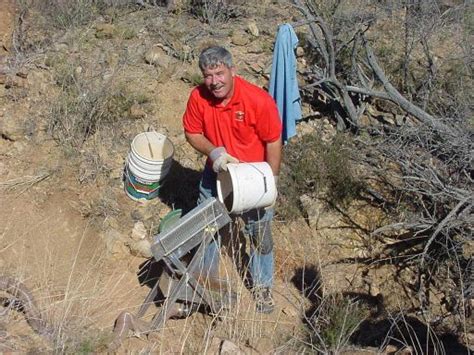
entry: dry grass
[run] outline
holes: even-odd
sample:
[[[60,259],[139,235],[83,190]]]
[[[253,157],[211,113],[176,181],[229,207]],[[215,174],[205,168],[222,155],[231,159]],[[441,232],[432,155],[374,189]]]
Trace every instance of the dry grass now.
[[[143,300],[147,290],[139,287],[133,266],[139,262],[128,255],[112,262],[102,246],[90,240],[96,238],[93,221],[98,218],[123,217],[113,194],[105,190],[104,195],[89,201],[78,198],[75,205],[89,224],[79,234],[69,231],[67,225],[59,232],[53,233],[33,247],[28,243],[29,239],[39,237],[33,232],[21,233],[7,220],[0,234],[0,257],[11,253],[15,258],[15,266],[8,264],[5,270],[31,287],[49,323],[54,329],[54,342],[37,346],[57,352],[103,352],[110,339],[114,317],[124,310],[135,312]],[[242,347],[248,346],[264,352],[339,352],[349,346],[362,318],[365,305],[337,294],[324,294],[316,301],[306,298],[289,282],[281,280],[299,267],[305,268],[311,262],[324,258],[309,235],[296,246],[290,229],[279,242],[278,287],[275,293],[279,309],[270,317],[255,313],[255,304],[230,259],[224,255],[222,262],[222,277],[230,282],[230,286],[239,296],[239,302],[227,311],[214,315],[195,314],[185,319],[168,321],[163,328],[142,339],[129,338],[121,350],[158,353],[172,352],[183,353],[210,353],[215,345],[215,339],[228,339]],[[111,74],[95,68],[89,73],[89,63],[63,56],[51,60],[48,64],[57,84],[58,95],[50,113],[50,132],[65,149],[67,157],[80,154],[79,181],[88,188],[110,172],[110,156],[99,151],[99,147],[111,147],[110,141],[101,140],[106,132],[111,140],[124,137],[123,122],[132,103],[142,101],[139,95],[119,83],[123,73],[119,68]],[[357,187],[347,166],[346,150],[313,142],[321,156],[302,162],[306,166],[293,169],[298,188],[303,186],[313,192],[323,191],[336,198],[351,198]],[[37,4],[48,7],[46,13],[54,14],[54,25],[62,29],[84,26],[85,30],[78,47],[84,56],[89,55],[88,49],[97,44],[98,38],[85,38],[91,33],[90,22],[101,9],[97,5],[107,2],[81,0],[68,7],[69,2],[57,0]],[[413,331],[413,322],[402,311],[388,316],[390,326],[383,336],[380,350],[395,340],[404,347],[419,346],[418,333]],[[51,176],[45,173],[0,183],[0,189],[25,192]],[[226,21],[233,13],[215,13],[222,1],[207,2],[199,17],[212,24]],[[133,28],[117,26],[120,39],[125,40],[144,35]],[[6,322],[9,328],[24,325],[23,317],[15,312],[8,312]],[[10,339],[18,351],[29,350],[22,339]],[[294,152],[295,163],[312,150]],[[430,327],[428,332],[433,343],[437,343],[437,337]],[[316,311],[309,316],[306,312],[310,306],[316,306]],[[108,1],[111,6],[124,5],[121,1]],[[286,203],[285,208],[295,208],[297,203]],[[151,307],[147,320],[158,310]],[[57,216],[51,216],[44,224],[52,223]],[[190,75],[189,81],[197,83],[197,77]],[[39,342],[35,337],[29,334],[28,340]],[[325,252],[334,249],[335,241]],[[317,168],[308,173],[304,168]],[[83,68],[82,74],[77,71],[78,66]],[[66,253],[70,244],[74,250]],[[193,161],[194,170],[200,165]],[[444,353],[439,346],[436,353]],[[331,226],[337,234],[342,232]],[[57,250],[63,248],[65,255]]]
[[[0,182],[0,190],[3,189],[8,191],[13,190],[20,190],[19,194],[22,194],[35,185],[51,177],[52,172],[44,172],[34,176],[25,176],[8,180],[9,181]]]

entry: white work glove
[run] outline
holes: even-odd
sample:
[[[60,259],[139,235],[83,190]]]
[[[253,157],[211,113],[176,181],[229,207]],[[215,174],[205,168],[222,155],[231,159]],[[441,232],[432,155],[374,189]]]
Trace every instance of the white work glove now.
[[[228,154],[225,148],[226,147],[217,147],[210,152],[209,157],[211,159],[214,172],[218,173],[222,171],[227,171],[227,164],[230,163],[239,163],[239,160],[232,156]]]

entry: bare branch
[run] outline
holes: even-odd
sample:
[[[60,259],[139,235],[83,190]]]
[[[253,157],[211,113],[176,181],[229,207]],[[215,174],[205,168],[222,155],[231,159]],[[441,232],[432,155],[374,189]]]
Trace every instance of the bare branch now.
[[[386,77],[383,71],[380,67],[377,61],[376,57],[365,38],[363,38],[363,43],[367,54],[367,58],[370,65],[379,81],[381,82],[392,101],[398,104],[406,111],[415,117],[422,122],[434,124],[435,118],[427,113],[426,112],[409,101],[394,87]]]

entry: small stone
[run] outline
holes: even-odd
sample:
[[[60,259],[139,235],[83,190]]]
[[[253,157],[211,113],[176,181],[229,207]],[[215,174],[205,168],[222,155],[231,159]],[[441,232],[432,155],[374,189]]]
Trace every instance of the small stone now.
[[[18,120],[11,116],[5,116],[0,123],[0,135],[6,139],[12,141],[16,141],[24,138],[24,132],[25,134],[24,128],[22,124],[22,121]]]
[[[384,355],[388,355],[395,354],[398,350],[399,349],[395,346],[390,344],[384,349],[383,353]]]
[[[99,24],[95,26],[96,30],[95,36],[98,38],[104,39],[108,39],[113,38],[113,37],[115,30],[115,26],[111,24],[103,23],[104,24]]]
[[[414,350],[412,346],[409,346],[404,348],[399,352],[396,354],[403,355],[410,355],[414,354]]]
[[[237,46],[244,46],[248,44],[249,42],[249,40],[247,36],[244,35],[246,34],[239,32],[237,32],[232,36],[231,43]]]
[[[68,50],[69,48],[67,44],[65,43],[57,43],[55,44],[54,45],[54,49],[59,52],[64,52]]]
[[[380,293],[381,295],[380,289],[376,284],[372,283],[371,285],[370,283],[370,289],[369,287],[370,295],[374,297],[375,297],[379,295]]]
[[[300,122],[302,123],[298,124],[297,129],[298,136],[301,136],[313,134],[315,131],[315,127],[311,126],[309,123],[305,122]]]
[[[139,221],[144,220],[144,214],[142,210],[140,209],[134,209],[130,214],[132,219],[135,221]]]
[[[28,76],[28,72],[24,71],[20,71],[16,73],[17,76],[23,79],[26,79]]]
[[[131,239],[137,241],[145,239],[147,236],[147,231],[143,222],[139,221],[137,221],[134,226],[132,230],[131,237]]]
[[[12,143],[15,150],[19,153],[23,152],[26,149],[27,145],[25,142],[21,141],[16,141]]]
[[[83,70],[84,69],[80,66],[79,66],[75,68],[74,71],[74,77],[77,78],[82,74]]]
[[[28,80],[17,76],[12,76],[14,77],[6,77],[5,87],[8,88],[16,87],[21,88],[26,88],[28,85]]]
[[[298,46],[296,49],[296,57],[300,57],[304,56],[304,49],[302,47]]]
[[[406,115],[402,115],[396,114],[395,117],[395,119],[397,126],[401,126],[404,125],[405,122],[407,117]]]
[[[258,37],[259,35],[259,30],[255,21],[250,21],[247,26],[247,29],[250,34],[255,37]]]
[[[136,103],[134,103],[130,108],[130,117],[134,119],[142,119],[146,117],[147,115],[146,113],[140,105]]]
[[[168,67],[170,65],[171,61],[170,57],[164,52],[164,50],[158,47],[153,47],[145,53],[144,59],[146,63],[159,67],[164,68]]]
[[[148,258],[152,257],[151,248],[151,243],[146,239],[141,239],[143,240],[135,241],[130,241],[126,243],[129,249],[131,254],[135,256],[140,257]]]
[[[220,354],[244,354],[238,346],[232,342],[228,340],[223,340],[220,347]]]
[[[121,233],[114,229],[109,229],[101,235],[106,245],[106,250],[110,256],[117,256],[126,255],[127,251],[124,244],[125,237]]]

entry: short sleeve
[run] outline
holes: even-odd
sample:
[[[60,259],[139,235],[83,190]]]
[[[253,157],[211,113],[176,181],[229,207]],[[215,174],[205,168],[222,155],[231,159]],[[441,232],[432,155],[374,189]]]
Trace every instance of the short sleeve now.
[[[280,138],[282,131],[282,124],[276,104],[272,98],[268,95],[259,108],[257,124],[256,130],[258,135],[261,140],[267,143],[273,142]]]
[[[202,113],[199,107],[199,101],[198,97],[199,93],[197,89],[194,89],[189,97],[187,105],[186,110],[183,116],[183,123],[184,131],[188,133],[203,133],[203,126]]]

